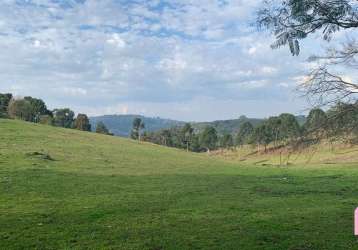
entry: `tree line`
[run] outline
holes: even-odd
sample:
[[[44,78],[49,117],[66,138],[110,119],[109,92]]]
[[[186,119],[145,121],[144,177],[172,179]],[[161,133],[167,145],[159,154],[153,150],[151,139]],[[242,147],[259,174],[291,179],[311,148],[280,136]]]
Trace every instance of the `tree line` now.
[[[91,125],[88,116],[80,113],[75,116],[75,112],[68,108],[60,108],[52,110],[48,109],[44,101],[40,99],[27,96],[23,98],[15,98],[11,93],[1,94],[0,92],[0,118],[4,118],[17,119],[30,122],[44,124],[59,127],[75,129],[83,131],[91,131]],[[110,135],[109,131],[102,122],[99,122],[96,127],[96,133],[106,134]]]
[[[195,130],[191,124],[187,123],[183,126],[179,126],[152,132],[145,131],[145,123],[139,118],[134,118],[130,137],[135,140],[149,142],[165,146],[178,148],[194,152],[206,152],[222,148],[228,149],[245,145],[257,146],[258,150],[262,149],[266,152],[268,144],[276,147],[296,143],[301,143],[309,141],[318,141],[322,139],[335,138],[346,139],[356,144],[358,136],[358,101],[354,103],[338,103],[325,112],[324,110],[317,108],[311,110],[304,124],[300,125],[296,118],[293,114],[285,113],[278,116],[272,116],[255,126],[249,121],[243,122],[237,132],[232,134],[228,133],[220,135],[213,126],[208,126],[201,130]],[[49,110],[43,100],[31,97],[15,98],[10,94],[0,94],[0,118],[20,119],[25,121],[85,131],[91,131],[91,125],[87,114],[75,114],[70,108],[62,108]],[[107,128],[104,123],[100,121],[96,125],[95,132],[108,135],[113,135]]]
[[[278,116],[272,116],[255,126],[250,121],[246,121],[242,123],[237,133],[219,135],[214,126],[207,126],[203,131],[195,131],[189,122],[182,127],[175,127],[154,132],[143,132],[142,138],[146,141],[161,145],[183,149],[195,152],[201,152],[225,148],[227,149],[247,145],[257,146],[259,150],[267,151],[267,146],[271,145],[275,147],[310,142],[317,142],[323,139],[345,139],[352,143],[356,143],[358,136],[358,102],[353,104],[343,103],[339,103],[325,112],[324,110],[317,108],[312,109],[307,117],[306,122],[301,126],[293,114],[285,113]]]

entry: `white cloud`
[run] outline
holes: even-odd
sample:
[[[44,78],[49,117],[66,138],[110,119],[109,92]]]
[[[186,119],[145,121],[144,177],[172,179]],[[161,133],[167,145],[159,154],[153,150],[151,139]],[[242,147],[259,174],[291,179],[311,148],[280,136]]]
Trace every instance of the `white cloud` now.
[[[108,40],[107,38],[107,43],[108,43],[117,47],[118,48],[124,48],[126,44],[124,40],[118,35],[120,34],[112,34],[110,38]]]
[[[261,70],[263,74],[271,75],[272,74],[276,73],[278,71],[277,68],[270,66],[263,66]]]
[[[287,100],[284,94],[291,95],[281,83],[285,83],[292,87],[295,77],[301,75],[305,57],[293,58],[286,49],[272,51],[269,46],[271,37],[257,33],[255,29],[249,26],[249,22],[259,1],[225,0],[226,4],[215,0],[182,0],[128,1],[103,0],[71,1],[31,0],[24,2],[6,0],[0,2],[0,45],[2,49],[0,56],[0,91],[41,97],[53,108],[60,106],[70,106],[78,111],[93,114],[106,113],[147,112],[152,115],[162,115],[174,118],[178,117],[185,118],[185,112],[190,119],[199,114],[200,106],[206,107],[202,117],[216,117],[219,112],[210,112],[210,105],[216,102],[224,105],[225,101],[239,98],[241,104],[255,99],[260,102],[265,100],[268,110],[272,101]],[[198,106],[198,110],[191,111],[194,104]]]
[[[251,47],[250,49],[249,47],[248,53],[251,55],[255,54],[257,50],[257,48],[255,47]]]
[[[87,95],[87,90],[86,90],[82,88],[76,88],[68,87],[64,87],[62,90],[65,94],[70,95],[75,97],[79,96],[83,96]]]

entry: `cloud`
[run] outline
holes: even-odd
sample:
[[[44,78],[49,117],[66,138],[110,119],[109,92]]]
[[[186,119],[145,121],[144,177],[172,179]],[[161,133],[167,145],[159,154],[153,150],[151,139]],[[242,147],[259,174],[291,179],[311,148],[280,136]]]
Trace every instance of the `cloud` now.
[[[108,40],[107,38],[107,43],[108,43],[117,47],[118,48],[124,48],[126,44],[124,40],[118,35],[120,34],[112,34]]]
[[[293,58],[286,49],[272,51],[269,45],[272,38],[264,33],[260,34],[249,24],[260,1],[226,0],[156,0],[150,1],[100,0],[31,0],[23,1],[7,0],[0,2],[0,45],[2,49],[0,56],[0,91],[41,97],[53,108],[61,106],[73,107],[77,112],[87,112],[91,114],[110,113],[145,112],[152,115],[161,115],[173,118],[190,119],[214,119],[222,116],[211,107],[216,104],[221,108],[225,108],[224,104],[237,106],[228,108],[224,116],[236,115],[235,108],[239,110],[241,114],[255,110],[258,117],[277,107],[276,102],[287,102],[292,96],[292,90],[295,83],[294,78],[304,74],[302,66],[307,55],[317,48],[308,46],[301,58]],[[286,104],[287,111],[296,111],[297,105]],[[259,109],[260,103],[265,103],[265,109]]]

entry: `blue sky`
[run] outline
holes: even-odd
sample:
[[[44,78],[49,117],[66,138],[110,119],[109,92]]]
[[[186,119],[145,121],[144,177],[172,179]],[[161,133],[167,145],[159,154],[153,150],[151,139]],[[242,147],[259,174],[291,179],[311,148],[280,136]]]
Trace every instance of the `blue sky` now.
[[[294,93],[294,89],[310,66],[305,59],[320,47],[322,42],[314,38],[303,43],[303,53],[298,57],[292,57],[287,49],[271,50],[270,43],[274,40],[269,34],[257,31],[251,24],[254,20],[254,14],[261,0],[147,0],[0,0],[0,43],[2,50],[0,54],[0,92],[11,92],[20,96],[30,95],[44,99],[50,108],[65,107],[91,115],[131,113],[193,121],[235,118],[243,114],[252,117],[264,117],[284,112],[303,113],[308,105]]]

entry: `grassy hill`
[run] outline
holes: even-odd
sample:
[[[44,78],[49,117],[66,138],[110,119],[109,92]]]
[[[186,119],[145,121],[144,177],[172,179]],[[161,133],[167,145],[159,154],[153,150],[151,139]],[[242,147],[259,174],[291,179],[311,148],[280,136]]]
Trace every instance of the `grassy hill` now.
[[[219,150],[212,152],[212,155],[222,158],[222,159],[239,162],[242,164],[261,165],[269,166],[286,165],[299,165],[311,167],[313,165],[337,165],[346,163],[355,164],[358,166],[358,145],[351,145],[340,142],[335,142],[331,143],[327,141],[323,141],[323,142],[299,149],[293,150],[287,147],[275,148],[273,146],[269,146],[266,153],[262,148],[258,152],[256,147],[247,145],[239,148],[224,150]]]
[[[225,249],[357,249],[358,243],[353,234],[353,211],[358,204],[358,165],[354,163],[305,165],[294,165],[285,167],[263,166],[252,164],[242,164],[237,161],[225,160],[203,154],[194,154],[144,143],[139,143],[125,139],[60,128],[0,119],[0,249]]]

